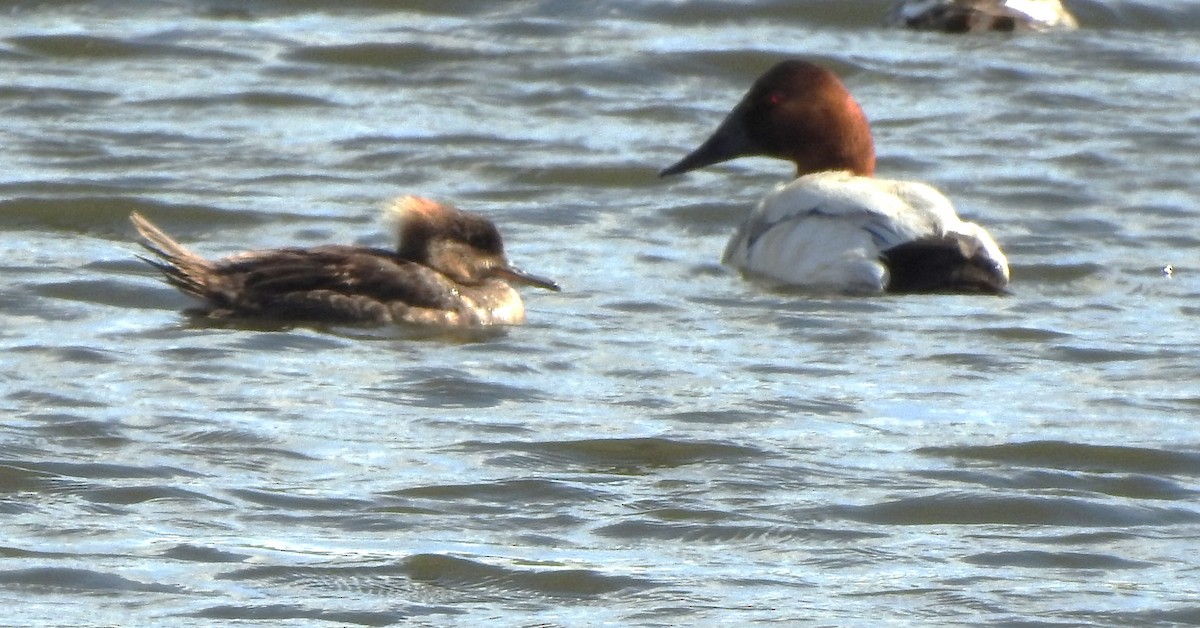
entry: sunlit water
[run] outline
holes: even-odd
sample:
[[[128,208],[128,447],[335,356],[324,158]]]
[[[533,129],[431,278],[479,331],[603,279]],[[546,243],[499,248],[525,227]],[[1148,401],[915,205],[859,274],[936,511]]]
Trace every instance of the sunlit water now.
[[[0,593],[14,625],[296,624],[527,625],[939,624],[1094,625],[1200,623],[1199,555],[1200,247],[1196,186],[1200,12],[1191,1],[1071,3],[1084,29],[1046,36],[960,38],[881,29],[888,2],[604,2],[296,3],[276,2],[6,3],[0,26],[0,134],[6,154],[0,174],[0,400]],[[764,67],[792,55],[829,65],[842,76],[874,122],[882,175],[931,181],[999,239],[1014,265],[1011,297],[835,297],[782,292],[741,278],[717,262],[727,236],[755,199],[789,175],[788,165],[754,158],[663,182],[654,173],[699,144]],[[278,245],[391,240],[378,215],[387,198],[404,192],[435,196],[496,219],[515,264],[561,281],[563,294],[527,290],[528,326],[480,333],[210,326],[181,315],[188,303],[140,264],[127,215],[136,209],[208,256]]]

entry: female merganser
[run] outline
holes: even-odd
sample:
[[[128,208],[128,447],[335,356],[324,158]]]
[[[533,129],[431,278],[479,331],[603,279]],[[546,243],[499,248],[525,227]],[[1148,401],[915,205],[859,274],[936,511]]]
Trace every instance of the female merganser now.
[[[142,258],[163,273],[168,283],[206,303],[194,313],[217,319],[240,318],[270,318],[290,321],[343,324],[413,323],[457,327],[500,324],[515,325],[524,322],[524,305],[519,295],[507,282],[511,281],[558,291],[555,282],[519,271],[507,263],[500,234],[494,224],[485,218],[428,199],[410,196],[395,200],[388,209],[398,220],[398,249],[393,251],[363,246],[335,245],[244,252],[211,262],[185,248],[137,213],[131,215],[132,223],[145,241],[141,244],[162,261]]]
[[[983,227],[960,220],[947,197],[924,183],[873,178],[875,154],[868,122],[857,102],[832,72],[801,60],[780,62],[760,77],[707,141],[677,163],[661,171],[660,176],[679,174],[742,156],[767,156],[788,159],[796,165],[798,178],[775,189],[759,203],[729,241],[722,260],[747,273],[793,285],[857,292],[1003,292],[1010,278],[1007,259]]]
[[[1067,30],[1077,29],[1078,25],[1074,17],[1064,8],[1059,0],[902,0],[893,6],[885,22],[890,26],[902,26],[919,30],[930,30],[954,33],[993,31],[1032,31]]]

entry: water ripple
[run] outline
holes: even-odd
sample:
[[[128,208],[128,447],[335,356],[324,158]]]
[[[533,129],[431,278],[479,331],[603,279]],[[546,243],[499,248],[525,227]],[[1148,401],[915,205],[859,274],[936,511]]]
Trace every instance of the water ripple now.
[[[333,611],[309,608],[299,605],[281,604],[249,605],[222,605],[214,606],[189,614],[191,618],[231,621],[277,622],[290,620],[327,622],[339,625],[384,626],[394,625],[412,617],[433,614],[457,614],[449,609],[440,610],[421,609],[400,611],[380,612]]]
[[[917,453],[974,461],[1052,469],[1066,469],[1105,473],[1128,473],[1132,474],[1200,476],[1200,453],[1126,446],[1105,446],[1059,441],[1031,441],[1008,444],[983,446],[933,447],[919,449]]]
[[[560,441],[491,443],[482,441],[466,442],[459,446],[462,450],[494,455],[490,463],[500,466],[530,467],[534,466],[573,467],[635,473],[657,468],[667,468],[700,463],[734,462],[761,457],[766,453],[754,448],[718,442],[698,442],[661,438],[621,438],[617,439],[589,439]]]
[[[956,492],[909,498],[863,506],[832,506],[831,511],[852,520],[883,525],[1049,525],[1083,527],[1110,527],[1161,526],[1200,523],[1200,513],[1184,508],[1162,508],[1105,503],[1082,499],[1016,496],[1000,497],[982,494]]]
[[[1119,557],[1110,555],[1069,552],[1014,551],[1012,552],[986,552],[964,557],[965,562],[992,567],[1010,566],[1015,567],[1045,569],[1100,569],[1104,570],[1143,569],[1152,567],[1153,563],[1123,559]]]
[[[625,591],[642,590],[655,586],[653,581],[635,577],[606,575],[592,570],[562,567],[527,568],[507,567],[476,560],[437,554],[418,554],[394,564],[341,567],[309,566],[280,566],[252,567],[222,574],[220,578],[252,584],[274,583],[320,591],[392,596],[402,594],[421,595],[420,590],[428,591],[427,595],[443,598],[469,596],[506,597],[516,593],[534,596],[580,600],[603,597]]]
[[[95,593],[136,592],[153,593],[183,593],[184,589],[178,586],[143,582],[131,579],[115,574],[85,569],[56,567],[42,567],[0,571],[0,585],[30,592],[50,590],[60,591],[65,590]]]
[[[6,42],[24,51],[44,56],[67,59],[81,58],[91,60],[124,60],[140,58],[159,59],[166,57],[179,57],[190,61],[198,59],[219,60],[247,60],[251,58],[224,50],[215,50],[96,36],[73,34],[57,34],[53,35],[29,35],[6,38]]]

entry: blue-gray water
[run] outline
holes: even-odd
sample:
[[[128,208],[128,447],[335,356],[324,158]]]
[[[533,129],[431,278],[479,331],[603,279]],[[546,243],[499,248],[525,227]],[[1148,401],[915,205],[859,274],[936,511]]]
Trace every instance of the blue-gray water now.
[[[8,2],[0,6],[0,251],[0,593],[6,625],[794,625],[1163,625],[1200,623],[1200,437],[1200,235],[1195,163],[1200,152],[1200,9],[1189,0],[1070,2],[1084,29],[1045,36],[955,38],[879,28],[888,1],[237,2]],[[791,55],[822,62],[841,74],[874,123],[882,176],[929,180],[993,233],[1013,261],[1013,295],[1003,298],[944,296],[858,298],[782,293],[740,278],[716,261],[738,218],[790,168],[755,158],[662,182],[654,173],[701,142],[764,67]],[[378,210],[400,193],[431,195],[495,218],[516,264],[561,281],[563,294],[525,290],[530,324],[506,331],[462,334],[206,326],[179,314],[189,303],[138,263],[127,215],[137,209],[206,255],[290,244],[390,241]]]

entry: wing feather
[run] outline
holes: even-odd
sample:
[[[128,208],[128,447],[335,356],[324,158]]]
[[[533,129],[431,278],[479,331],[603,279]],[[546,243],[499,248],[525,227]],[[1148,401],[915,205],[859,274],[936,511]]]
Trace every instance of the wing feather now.
[[[340,295],[349,298],[382,302],[402,301],[414,307],[453,309],[458,300],[454,288],[444,276],[422,265],[399,259],[389,251],[364,247],[332,245],[310,248],[289,248],[245,253],[220,260],[216,265],[217,274],[240,277],[240,299],[268,306],[272,303],[298,299],[297,294],[306,293]]]
[[[923,183],[867,178],[844,172],[826,172],[803,176],[780,187],[763,199],[732,237],[725,251],[724,261],[745,272],[773,279],[790,285],[831,287],[844,290],[878,292],[886,289],[889,277],[884,252],[911,242],[949,238],[960,240],[965,250],[982,251],[983,258],[995,261],[1007,280],[1007,263],[998,247],[981,227],[960,220],[949,200],[937,190]]]

